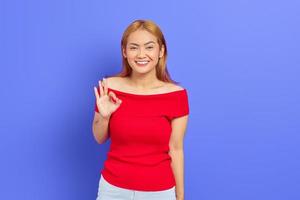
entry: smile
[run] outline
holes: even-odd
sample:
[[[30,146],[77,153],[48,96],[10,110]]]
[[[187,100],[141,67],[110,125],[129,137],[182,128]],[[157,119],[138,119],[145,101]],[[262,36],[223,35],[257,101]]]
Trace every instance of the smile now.
[[[148,64],[150,62],[148,61],[135,61],[135,64],[136,62],[138,66],[144,66]]]

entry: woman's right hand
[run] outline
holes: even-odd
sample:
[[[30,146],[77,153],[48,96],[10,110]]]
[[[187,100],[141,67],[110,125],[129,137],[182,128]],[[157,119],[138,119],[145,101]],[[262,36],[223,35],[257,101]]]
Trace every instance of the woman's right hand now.
[[[121,104],[122,102],[122,100],[116,97],[115,93],[111,91],[108,94],[108,89],[107,80],[103,78],[103,81],[100,80],[99,82],[100,96],[96,87],[94,87],[94,92],[95,94],[97,107],[99,111],[103,118],[109,118],[114,111],[116,111]]]

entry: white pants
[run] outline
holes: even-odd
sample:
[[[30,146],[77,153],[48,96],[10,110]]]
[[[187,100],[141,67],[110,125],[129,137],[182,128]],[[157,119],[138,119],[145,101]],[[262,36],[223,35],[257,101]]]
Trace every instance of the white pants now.
[[[175,186],[170,189],[166,190],[150,192],[151,191],[143,191],[131,190],[115,186],[106,181],[102,175],[101,175],[99,183],[98,194],[97,199],[95,200],[176,200],[175,187]]]

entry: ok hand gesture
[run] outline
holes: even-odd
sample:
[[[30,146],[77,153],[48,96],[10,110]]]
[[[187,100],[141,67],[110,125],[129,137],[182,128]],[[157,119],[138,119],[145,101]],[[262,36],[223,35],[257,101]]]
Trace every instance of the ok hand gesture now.
[[[94,92],[96,97],[96,101],[97,107],[101,115],[105,118],[109,118],[113,112],[117,110],[117,108],[121,105],[122,101],[121,99],[117,98],[114,92],[110,91],[108,95],[108,88],[107,81],[104,77],[102,82],[100,79],[99,83],[100,95],[99,94],[96,87],[94,87]]]

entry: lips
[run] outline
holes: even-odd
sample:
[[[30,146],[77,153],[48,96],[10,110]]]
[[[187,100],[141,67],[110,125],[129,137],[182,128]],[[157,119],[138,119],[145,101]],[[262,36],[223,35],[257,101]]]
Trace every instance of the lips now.
[[[145,61],[147,60],[143,61],[135,61],[135,63],[139,66],[145,66],[151,61]]]

